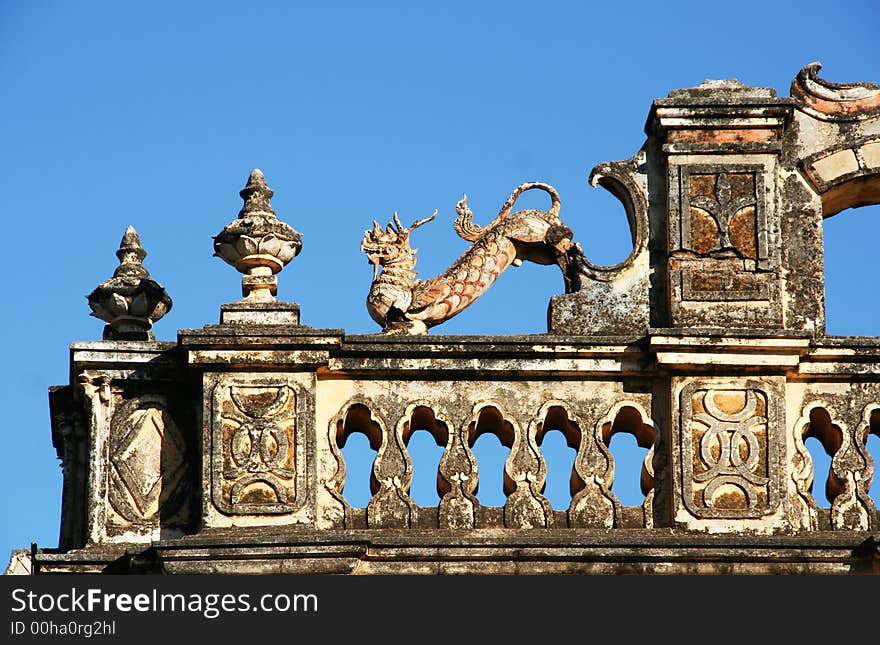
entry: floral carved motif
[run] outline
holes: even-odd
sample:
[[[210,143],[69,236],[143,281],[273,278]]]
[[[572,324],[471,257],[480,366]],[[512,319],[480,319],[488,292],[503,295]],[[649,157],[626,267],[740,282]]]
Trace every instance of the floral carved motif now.
[[[721,301],[766,300],[771,296],[767,276],[755,270],[767,263],[767,224],[764,211],[763,194],[763,178],[759,168],[752,166],[721,168],[695,166],[682,169],[682,194],[683,204],[680,226],[680,247],[695,255],[699,260],[693,260],[681,269],[682,299],[693,301]]]

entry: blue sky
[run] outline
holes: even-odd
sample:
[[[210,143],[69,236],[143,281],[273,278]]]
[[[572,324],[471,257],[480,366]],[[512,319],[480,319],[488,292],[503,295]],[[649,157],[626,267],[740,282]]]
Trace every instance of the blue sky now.
[[[787,95],[790,82],[803,65],[819,60],[829,81],[880,81],[877,28],[880,9],[875,1],[721,4],[688,1],[672,3],[507,2],[82,2],[7,1],[0,5],[0,185],[4,207],[5,299],[2,307],[4,447],[0,461],[0,559],[14,547],[57,545],[62,475],[51,444],[46,388],[68,382],[68,344],[100,339],[103,323],[89,316],[85,295],[113,273],[116,249],[127,225],[135,225],[148,252],[145,265],[174,299],[174,308],[155,328],[158,340],[175,340],[177,330],[218,322],[220,304],[240,298],[240,276],[212,254],[212,237],[235,217],[242,203],[238,194],[252,168],[260,167],[274,191],[276,213],[303,234],[303,251],[280,276],[279,298],[301,304],[303,324],[365,334],[378,330],[363,306],[372,273],[358,247],[365,228],[398,212],[407,223],[439,209],[438,219],[414,234],[422,278],[444,270],[464,247],[451,228],[455,203],[466,191],[477,222],[488,222],[516,185],[534,179],[553,184],[563,196],[562,215],[594,263],[610,264],[626,258],[629,248],[624,212],[613,197],[585,183],[596,163],[628,158],[644,143],[643,126],[652,100],[709,78],[734,78]],[[880,212],[876,206],[843,212],[825,223],[829,333],[878,335],[878,300],[865,290],[878,280],[874,259]],[[436,332],[451,334],[544,333],[548,297],[564,290],[559,272],[551,268],[529,265],[507,272],[482,300]]]

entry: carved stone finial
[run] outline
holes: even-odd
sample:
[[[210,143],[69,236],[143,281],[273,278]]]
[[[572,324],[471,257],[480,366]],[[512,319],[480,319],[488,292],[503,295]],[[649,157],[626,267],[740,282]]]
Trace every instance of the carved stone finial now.
[[[123,236],[116,254],[120,263],[114,272],[113,277],[99,285],[87,297],[92,311],[91,315],[107,322],[103,334],[104,340],[154,340],[152,324],[164,316],[172,307],[172,301],[162,286],[150,278],[150,274],[142,263],[147,254],[135,229],[129,225]]]
[[[215,256],[219,257],[242,273],[242,294],[247,302],[273,302],[277,293],[277,275],[301,250],[301,234],[277,218],[270,201],[274,193],[267,185],[263,173],[258,169],[253,169],[244,189],[240,191],[244,204],[236,219],[225,227],[214,239]]]

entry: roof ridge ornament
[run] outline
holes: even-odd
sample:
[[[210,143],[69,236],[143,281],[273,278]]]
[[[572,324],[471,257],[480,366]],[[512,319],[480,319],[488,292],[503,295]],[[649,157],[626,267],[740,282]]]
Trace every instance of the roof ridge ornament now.
[[[822,66],[821,62],[812,62],[802,68],[792,82],[790,92],[791,96],[798,104],[801,110],[814,117],[826,121],[854,121],[868,119],[880,114],[880,85],[870,82],[834,83],[819,77],[818,73]]]
[[[301,234],[276,216],[271,204],[274,193],[268,186],[262,170],[254,169],[250,174],[246,186],[239,193],[244,202],[236,220],[228,224],[214,239],[214,255],[219,257],[242,273],[242,289],[243,301],[254,303],[273,303],[277,294],[277,274],[298,254],[302,247]]]
[[[162,285],[152,279],[142,263],[147,254],[134,227],[129,225],[122,238],[116,254],[120,263],[110,279],[101,283],[87,297],[93,316],[107,322],[103,334],[103,340],[154,340],[152,325],[171,309],[172,301]]]
[[[425,335],[429,328],[442,323],[456,315],[475,302],[498,278],[508,266],[520,266],[524,260],[546,265],[557,264],[566,276],[567,253],[578,246],[572,241],[573,233],[559,218],[561,199],[553,187],[541,182],[527,182],[516,188],[493,221],[484,227],[474,225],[466,194],[456,205],[457,218],[453,225],[458,235],[473,244],[445,272],[427,281],[415,279],[416,251],[410,245],[411,231],[437,218],[437,210],[429,217],[417,220],[408,228],[403,225],[396,212],[384,232],[376,220],[371,230],[366,230],[360,248],[373,266],[373,278],[367,300],[367,308],[370,315],[382,328],[384,334]],[[547,210],[530,209],[511,212],[520,195],[531,189],[541,189],[551,197],[551,207]]]

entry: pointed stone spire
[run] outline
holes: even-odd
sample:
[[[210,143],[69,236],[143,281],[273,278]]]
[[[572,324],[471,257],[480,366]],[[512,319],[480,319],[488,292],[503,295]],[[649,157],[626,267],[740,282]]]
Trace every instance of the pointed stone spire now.
[[[133,226],[129,225],[126,230],[120,243],[120,248],[116,251],[116,255],[120,262],[120,264],[114,272],[114,277],[118,277],[121,275],[135,275],[142,278],[149,278],[149,274],[143,265],[143,261],[147,254],[143,248],[138,234]]]
[[[239,193],[245,202],[236,219],[226,226],[214,239],[214,254],[243,273],[242,286],[243,303],[273,303],[277,292],[277,275],[301,250],[301,234],[284,222],[278,219],[269,201],[275,193],[267,186],[263,172],[255,168],[249,176],[246,186]]]
[[[152,324],[165,315],[172,307],[172,301],[161,285],[153,280],[142,262],[147,254],[135,229],[131,225],[126,229],[116,253],[119,263],[111,278],[98,286],[87,297],[93,316],[107,322],[103,334],[104,340],[154,340]]]
[[[262,215],[268,217],[277,217],[271,205],[271,199],[274,195],[274,191],[271,190],[266,183],[265,177],[263,173],[260,169],[254,169],[249,176],[246,186],[239,193],[245,203],[238,215],[239,218],[244,218],[249,215]]]

